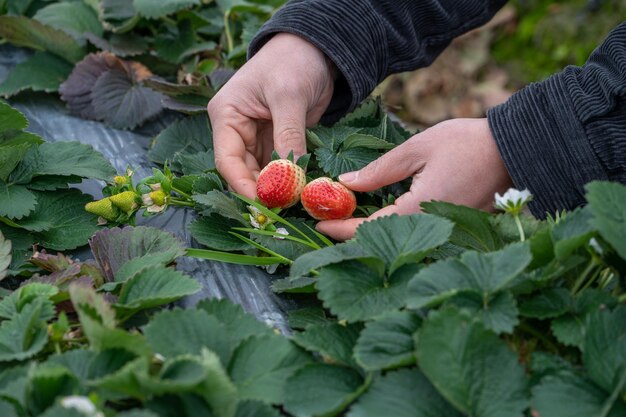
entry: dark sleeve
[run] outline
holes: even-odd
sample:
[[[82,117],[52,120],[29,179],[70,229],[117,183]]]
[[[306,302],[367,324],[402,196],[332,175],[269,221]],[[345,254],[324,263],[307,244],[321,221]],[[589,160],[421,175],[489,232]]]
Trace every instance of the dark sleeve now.
[[[610,180],[626,183],[626,21],[612,31],[604,42],[592,54],[583,67],[570,67],[542,82],[530,85],[517,93],[505,103],[487,112],[490,126],[508,170],[517,188],[527,188],[536,196],[530,206],[532,213],[542,218],[548,213],[552,214],[561,209],[570,209],[584,204],[584,185],[593,180]]]
[[[274,33],[287,32],[301,36],[317,46],[333,61],[341,74],[335,85],[335,95],[322,121],[331,122],[353,109],[388,75],[429,65],[454,38],[486,22],[502,7],[506,0],[305,0],[292,0],[284,6],[263,26],[250,45],[249,56],[254,55]]]

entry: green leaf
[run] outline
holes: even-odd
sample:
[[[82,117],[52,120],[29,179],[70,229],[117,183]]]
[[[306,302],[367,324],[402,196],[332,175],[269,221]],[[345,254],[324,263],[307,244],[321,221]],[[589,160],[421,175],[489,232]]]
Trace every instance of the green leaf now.
[[[144,388],[140,381],[142,376],[148,374],[149,365],[149,361],[147,357],[142,356],[124,364],[121,368],[113,373],[109,374],[97,379],[89,380],[88,386],[93,387],[101,391],[112,393],[108,395],[127,397],[139,399],[144,399],[146,395]],[[130,336],[127,332],[123,334]]]
[[[160,18],[184,9],[201,4],[201,0],[133,0],[133,6],[142,16],[153,19]]]
[[[123,311],[136,311],[155,307],[173,302],[185,296],[192,295],[200,290],[201,286],[198,282],[182,273],[171,268],[166,268],[160,265],[156,265],[142,270],[127,281],[123,286],[119,296],[118,301],[115,305],[116,309]]]
[[[120,33],[128,31],[132,29],[138,21],[139,17],[136,12],[131,1],[127,0],[99,0],[99,17],[106,29],[111,30],[116,33]]]
[[[239,403],[235,417],[281,417],[280,413],[269,405],[256,401],[244,401]]]
[[[284,406],[287,411],[297,417],[312,417],[316,416],[331,417],[339,415],[366,388],[366,384],[358,372],[348,368],[324,364],[311,364],[301,369],[289,378],[286,385],[285,400]]]
[[[37,198],[37,205],[32,214],[22,220],[23,227],[29,230],[41,230],[36,235],[38,242],[44,247],[57,250],[73,249],[86,244],[88,240],[98,229],[94,215],[85,211],[84,207],[87,202],[91,201],[91,197],[75,189],[69,189],[53,193],[43,192],[36,192]]]
[[[401,216],[395,215],[380,218],[364,223],[357,228],[355,239],[369,253],[384,260],[389,267],[391,273],[401,266],[410,263],[415,263],[420,261],[438,246],[446,242],[453,228],[453,224],[449,221],[432,215],[422,214],[418,215]]]
[[[342,320],[346,320],[350,322],[366,320],[396,309],[404,305],[406,301],[407,284],[419,269],[419,265],[408,265],[398,270],[388,278],[359,261],[347,261],[342,263],[321,268],[317,281],[316,286],[319,291],[319,298],[324,301],[324,306],[329,309]]]
[[[349,324],[344,326],[337,323],[331,323],[327,324],[316,324],[308,326],[304,332],[296,333],[292,338],[294,342],[311,352],[321,354],[325,361],[332,363],[338,363],[353,367],[356,367],[356,363],[353,358],[353,351],[362,326],[354,324]]]
[[[7,276],[7,271],[11,263],[12,257],[12,244],[10,240],[6,239],[0,230],[0,281]]]
[[[222,216],[240,223],[241,224],[245,224],[241,210],[237,204],[237,202],[222,192],[217,190],[213,190],[205,194],[193,194],[192,199],[203,208],[202,215],[206,216],[212,213],[216,213]]]
[[[577,249],[587,244],[595,231],[592,225],[592,213],[588,206],[582,209],[578,209],[573,212],[566,215],[565,218],[555,225],[552,231],[552,236],[554,243],[554,252],[558,259],[565,259],[573,253]]]
[[[57,398],[72,395],[79,387],[78,381],[67,368],[59,365],[47,364],[45,363],[38,366],[29,376],[27,387],[27,404],[28,408],[34,415],[38,415],[51,406],[52,406]]]
[[[589,318],[583,346],[583,361],[589,373],[589,378],[602,388],[608,392],[612,392],[620,376],[626,368],[626,306],[620,305],[612,311],[604,309],[595,311]],[[622,386],[621,394],[626,392],[626,387]]]
[[[20,219],[32,212],[37,204],[37,198],[34,193],[28,190],[25,186],[19,185],[8,185],[0,180],[0,216],[4,216],[13,219]]]
[[[455,225],[449,240],[452,244],[468,249],[486,252],[498,250],[502,245],[502,241],[494,231],[489,220],[491,215],[484,211],[445,202],[433,201],[420,203],[425,212],[451,220]]]
[[[365,134],[360,133],[356,133],[349,136],[343,141],[342,146],[343,149],[348,149],[360,147],[362,148],[375,149],[388,150],[394,148],[394,144],[386,141],[377,137]]]
[[[439,393],[417,368],[412,368],[391,372],[383,375],[377,375],[368,391],[360,397],[356,404],[351,407],[348,417],[380,417],[384,416],[403,417],[461,417],[460,413],[455,410]]]
[[[207,114],[190,117],[176,121],[170,125],[155,138],[155,143],[153,147],[148,153],[148,157],[154,162],[158,164],[162,164],[171,159],[177,153],[192,154],[200,152],[204,152],[212,148],[212,132],[209,126]]]
[[[102,36],[103,32],[103,28],[94,9],[86,4],[81,2],[74,4],[65,2],[61,3],[54,3],[38,10],[32,18],[40,22],[56,29],[62,30],[67,33],[80,42],[84,40],[83,33],[90,32],[98,36]]]
[[[109,180],[116,175],[116,171],[105,157],[91,146],[77,142],[52,142],[42,144],[36,148],[32,148],[13,173],[12,180],[18,183],[28,183],[35,177],[45,175],[77,176],[87,178]]]
[[[297,370],[311,361],[309,356],[294,346],[290,341],[283,337],[275,335],[267,335],[263,336],[252,336],[241,343],[235,351],[228,367],[229,374],[237,387],[241,399],[258,400],[270,404],[282,404],[286,399],[284,391],[287,385],[287,379]]]
[[[202,363],[208,375],[201,387],[200,393],[210,406],[213,412],[216,417],[233,417],[237,407],[237,403],[239,399],[237,389],[233,383],[229,378],[218,356],[205,348],[201,351]]]
[[[519,230],[514,217],[506,213],[494,216],[490,216],[489,220],[492,225],[494,230],[498,235],[504,244],[519,242],[520,240]],[[518,216],[527,239],[531,238],[537,232],[548,227],[547,222],[541,222],[531,215],[523,213]]]
[[[450,300],[450,303],[459,307],[470,313],[479,320],[480,320],[485,327],[497,333],[513,333],[513,330],[519,322],[518,317],[519,313],[516,300],[513,294],[509,291],[501,291],[487,297],[476,291],[468,290],[460,293]]]
[[[326,247],[310,253],[305,254],[295,260],[290,269],[290,277],[293,279],[307,275],[312,271],[338,262],[363,258],[367,258],[369,255],[362,247],[355,242],[346,242],[330,247]]]
[[[28,128],[28,120],[24,114],[12,107],[8,104],[4,102],[0,101],[0,131],[17,130],[22,130]]]
[[[365,328],[361,333],[354,349],[354,355],[357,362],[365,369],[369,371],[397,368],[415,363],[415,350],[413,336],[420,326],[422,321],[415,313],[408,311],[394,311],[381,316],[366,324]]]
[[[13,405],[9,402],[3,399],[1,400],[0,401],[0,414],[4,417],[19,417]]]
[[[45,175],[34,178],[30,183],[26,185],[30,190],[41,191],[53,191],[59,189],[65,189],[69,188],[69,184],[76,184],[82,182],[82,178],[78,176],[49,175]]]
[[[21,16],[6,16],[0,16],[0,37],[5,38],[9,42],[15,45],[27,47],[40,51],[46,51],[56,55],[71,63],[75,63],[81,60],[85,53],[79,44],[69,35],[62,31],[44,24],[36,20]]]
[[[192,192],[196,194],[205,194],[209,192],[215,190],[224,191],[224,187],[218,175],[214,173],[205,173],[193,182],[192,188]]]
[[[241,306],[227,299],[215,299],[205,299],[199,302],[196,306],[197,309],[203,310],[211,316],[216,318],[221,324],[225,326],[226,332],[233,341],[234,344],[238,344],[242,340],[254,335],[258,335],[273,334],[272,328],[260,321],[253,315],[245,312]]]
[[[164,311],[157,314],[144,329],[144,333],[152,349],[167,358],[188,354],[199,355],[204,347],[217,353],[224,364],[228,363],[234,347],[230,337],[227,333],[225,326],[216,319],[202,310],[184,310],[176,309],[169,311]]]
[[[233,227],[240,227],[241,223],[215,213],[205,217],[200,217],[189,224],[188,229],[194,239],[199,243],[213,249],[227,251],[231,251],[242,250],[252,248],[249,244],[229,233]]]
[[[305,329],[311,325],[319,325],[331,323],[330,319],[327,318],[324,309],[320,307],[306,307],[295,310],[288,311],[288,324],[291,329]]]
[[[9,175],[18,164],[30,148],[31,144],[26,143],[19,144],[0,146],[0,181],[6,182]]]
[[[520,305],[520,314],[526,317],[544,319],[557,317],[565,313],[569,310],[570,306],[573,301],[569,291],[565,288],[559,287],[545,289]]]
[[[90,318],[108,328],[114,328],[116,324],[116,319],[114,311],[102,295],[96,293],[93,288],[77,284],[72,284],[69,288],[70,298],[75,309],[78,314],[80,319]]]
[[[283,258],[268,256],[257,256],[234,254],[233,253],[191,248],[186,251],[187,256],[216,261],[228,263],[232,263],[242,265],[254,265],[258,266],[280,264],[285,263]]]
[[[491,417],[522,417],[528,405],[524,370],[518,361],[517,355],[509,350],[504,342],[494,333],[485,329],[480,323],[453,309],[446,309],[431,314],[416,337],[416,355],[422,371],[442,395],[461,412],[472,416]]]
[[[587,379],[568,371],[555,376],[548,376],[542,379],[541,383],[532,389],[532,408],[539,416],[562,417],[618,417],[626,415],[626,405],[621,401],[609,400],[608,394]]]
[[[573,346],[582,347],[587,327],[586,323],[588,315],[600,309],[613,306],[617,301],[606,292],[598,289],[587,289],[576,296],[568,313],[554,319],[551,324],[551,329],[555,337],[563,344]]]
[[[527,244],[512,244],[497,252],[481,253],[472,251],[463,253],[459,259],[450,259],[432,264],[420,271],[411,281],[409,285],[408,306],[412,308],[418,308],[435,306],[464,290],[475,290],[487,296],[504,289],[520,274],[531,261],[531,254]]]
[[[626,186],[618,183],[602,182],[592,182],[586,186],[587,192],[586,196],[593,215],[592,223],[597,229],[605,240],[613,246],[622,259],[626,259],[626,241],[624,237],[626,234]]]
[[[180,169],[185,175],[202,174],[208,171],[216,169],[213,150],[209,148],[209,150],[192,154],[188,153],[182,153],[180,152],[176,154],[173,159],[173,165],[180,167]]]
[[[28,89],[33,91],[54,92],[58,91],[60,84],[68,77],[72,70],[72,65],[66,61],[52,54],[45,52],[37,52],[24,61],[18,64],[8,73],[6,78],[0,85],[0,96],[9,97]]]
[[[75,408],[66,408],[59,404],[52,406],[43,413],[38,416],[41,417],[84,417],[84,414],[79,411]]]
[[[3,321],[0,325],[0,362],[17,361],[28,359],[41,351],[46,345],[48,338],[46,320],[49,318],[48,313],[51,303],[47,298],[39,297],[24,306],[21,311],[14,315],[11,319]]]
[[[344,173],[361,169],[379,157],[380,155],[376,150],[364,148],[354,148],[336,151],[328,148],[318,148],[315,151],[319,165],[329,177],[336,177]]]

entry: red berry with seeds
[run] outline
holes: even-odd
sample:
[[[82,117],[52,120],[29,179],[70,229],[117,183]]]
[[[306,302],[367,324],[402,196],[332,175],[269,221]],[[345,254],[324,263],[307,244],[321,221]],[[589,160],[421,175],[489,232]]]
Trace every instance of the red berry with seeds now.
[[[289,160],[285,159],[273,160],[261,171],[257,180],[257,195],[261,203],[270,208],[287,208],[292,206],[298,202],[303,189],[306,183],[306,177],[303,169]]]
[[[326,220],[345,219],[350,217],[356,208],[356,199],[353,192],[340,183],[326,177],[322,177],[312,181],[305,186],[301,196],[301,201],[303,206],[310,216],[318,220]]]

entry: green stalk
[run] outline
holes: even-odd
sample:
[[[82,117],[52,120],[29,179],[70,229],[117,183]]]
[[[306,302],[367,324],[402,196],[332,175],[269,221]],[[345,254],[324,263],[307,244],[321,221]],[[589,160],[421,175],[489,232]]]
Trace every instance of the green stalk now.
[[[230,232],[228,233],[232,235],[247,243],[268,254],[272,256],[280,259],[284,261],[284,263],[293,264],[293,261],[279,254],[248,238],[237,233]]]
[[[533,336],[545,344],[547,348],[555,352],[559,352],[559,348],[549,339],[543,334],[532,327],[526,323],[522,323],[519,325],[519,329]]]
[[[525,241],[525,233],[522,226],[520,219],[518,214],[515,214],[514,217],[518,230],[520,237],[520,241],[523,242]]]
[[[191,196],[188,194],[180,190],[175,187],[172,186],[172,190],[183,197],[188,200],[191,200]]]
[[[173,205],[188,207],[195,207],[195,204],[187,201],[176,199],[172,198],[171,200],[170,198],[170,204]]]
[[[258,266],[280,264],[284,263],[283,259],[275,257],[265,257],[245,255],[204,249],[187,248],[186,251],[186,256],[198,258],[242,265],[253,265]]]
[[[230,10],[229,10],[225,12],[224,17],[224,21],[225,35],[227,42],[227,51],[230,55],[230,53],[234,48],[234,44],[230,28],[230,20],[229,22],[230,15]]]
[[[572,295],[573,295],[577,294],[583,284],[584,284],[587,277],[591,272],[595,266],[595,262],[593,258],[589,261],[589,263],[588,264],[579,277],[578,277],[571,290]]]
[[[319,246],[315,245],[296,237],[289,235],[285,235],[275,232],[257,229],[240,227],[234,227],[231,229],[235,230],[259,235],[275,237],[275,238],[288,240],[296,242],[310,247],[314,249],[319,249]]]
[[[0,222],[2,222],[8,225],[9,226],[17,228],[23,228],[18,224],[5,217],[1,216],[0,217]]]

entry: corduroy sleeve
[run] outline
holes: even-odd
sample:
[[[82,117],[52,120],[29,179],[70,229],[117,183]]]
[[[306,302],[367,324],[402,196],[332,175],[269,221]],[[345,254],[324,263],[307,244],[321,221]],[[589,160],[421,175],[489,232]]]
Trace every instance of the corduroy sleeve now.
[[[335,85],[335,93],[323,119],[324,122],[332,122],[354,108],[388,75],[429,65],[454,38],[486,22],[505,4],[505,0],[292,0],[280,9],[261,29],[252,41],[249,50],[249,56],[254,55],[274,33],[287,32],[301,36],[320,48],[334,63],[341,74]]]
[[[572,66],[542,82],[532,84],[518,92],[505,103],[488,112],[489,123],[509,173],[518,188],[528,188],[535,196],[530,208],[534,215],[542,218],[561,209],[570,209],[584,204],[584,185],[593,180],[611,180],[626,183],[626,21],[612,31],[607,38],[592,54],[585,65],[581,67]]]

